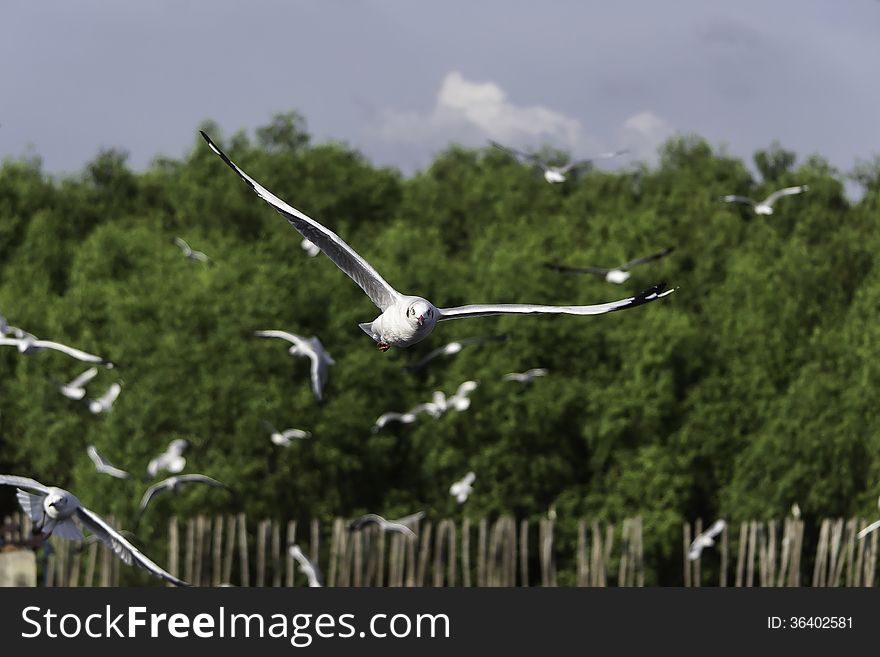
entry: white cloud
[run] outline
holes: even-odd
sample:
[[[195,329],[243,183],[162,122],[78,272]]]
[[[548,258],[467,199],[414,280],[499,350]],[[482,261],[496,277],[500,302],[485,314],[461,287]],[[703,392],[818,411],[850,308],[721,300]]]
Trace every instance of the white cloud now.
[[[477,143],[489,138],[513,144],[535,144],[546,141],[557,146],[569,148],[580,146],[586,141],[579,120],[542,106],[519,106],[509,101],[504,90],[494,82],[476,82],[468,80],[459,72],[454,71],[447,74],[443,80],[433,108],[427,113],[386,109],[381,114],[378,133],[381,138],[391,141],[417,143],[438,146],[453,140],[465,143]]]

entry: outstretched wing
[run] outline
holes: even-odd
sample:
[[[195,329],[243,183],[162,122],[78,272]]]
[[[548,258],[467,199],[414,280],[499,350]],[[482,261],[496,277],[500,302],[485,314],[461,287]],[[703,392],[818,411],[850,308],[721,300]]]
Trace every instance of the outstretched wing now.
[[[348,529],[351,531],[357,530],[370,525],[380,525],[388,521],[376,514],[367,514],[365,515],[353,520],[349,524]]]
[[[768,206],[772,206],[778,199],[784,196],[798,194],[809,190],[809,186],[805,185],[801,186],[796,186],[784,188],[776,191],[771,194],[765,199],[763,203]]]
[[[35,348],[48,349],[56,350],[64,353],[80,361],[96,363],[104,365],[109,368],[112,368],[113,364],[99,356],[85,352],[63,344],[52,341],[42,340],[37,340],[32,343]]]
[[[439,313],[438,321],[503,314],[559,314],[582,315],[597,315],[627,309],[648,303],[666,296],[674,291],[674,289],[665,290],[665,284],[660,284],[643,292],[637,296],[602,304],[582,306],[559,306],[520,304],[477,304],[452,308],[438,309]]]
[[[756,205],[756,202],[752,199],[748,197],[739,195],[726,195],[720,197],[719,200],[726,202],[731,202],[742,203],[754,206]]]
[[[544,263],[544,267],[558,272],[567,273],[591,273],[601,275],[606,275],[611,269],[596,267],[574,267],[552,263]]]
[[[33,490],[46,496],[49,492],[49,488],[33,479],[29,478],[12,475],[4,475],[0,474],[0,485],[6,485]]]
[[[76,511],[82,525],[112,549],[114,553],[128,565],[136,564],[160,578],[179,586],[190,586],[189,584],[173,576],[143,554],[120,533],[108,524],[96,514],[81,506]]]
[[[625,271],[642,264],[657,260],[666,256],[674,251],[674,247],[669,247],[661,251],[647,256],[632,260],[618,267],[619,270]]]
[[[221,151],[205,133],[201,132],[209,147],[253,189],[255,193],[286,218],[297,231],[321,250],[366,293],[373,303],[383,311],[397,300],[401,295],[381,277],[375,269],[335,233],[290,205],[267,190],[249,176]]]
[[[188,243],[181,238],[177,237],[174,237],[174,242],[183,252],[187,256],[191,254],[192,250]]]
[[[597,160],[614,158],[629,152],[629,149],[622,149],[615,151],[602,153],[595,156],[574,161],[559,169],[560,173],[564,174],[586,165],[591,164]]]
[[[531,154],[508,147],[502,145],[490,139],[489,143],[494,147],[514,157],[526,159],[534,162],[538,162],[535,156]]]
[[[81,388],[89,382],[96,376],[98,372],[97,368],[92,367],[79,375],[66,385],[72,388]]]
[[[229,489],[227,485],[217,480],[202,474],[186,474],[184,475],[178,475],[177,479],[182,482],[193,483],[202,483],[213,487]]]

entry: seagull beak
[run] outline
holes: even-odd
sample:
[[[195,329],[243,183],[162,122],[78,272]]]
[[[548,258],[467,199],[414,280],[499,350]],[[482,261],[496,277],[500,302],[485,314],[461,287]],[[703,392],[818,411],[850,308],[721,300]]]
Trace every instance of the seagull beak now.
[[[419,326],[422,326],[424,322],[424,317],[423,315],[419,315],[417,321]]]

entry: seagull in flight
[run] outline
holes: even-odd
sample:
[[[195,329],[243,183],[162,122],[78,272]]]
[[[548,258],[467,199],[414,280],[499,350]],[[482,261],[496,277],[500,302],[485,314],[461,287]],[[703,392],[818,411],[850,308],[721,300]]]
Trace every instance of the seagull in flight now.
[[[756,214],[761,215],[769,215],[773,214],[773,204],[779,199],[784,196],[799,194],[809,190],[809,185],[800,185],[781,189],[774,192],[762,201],[758,202],[749,197],[737,195],[728,195],[720,197],[721,202],[733,202],[747,204],[752,206]]]
[[[418,410],[423,410],[430,413],[431,411],[426,403],[423,408],[416,407],[415,409],[404,413],[391,412],[387,412],[381,415],[375,422],[371,430],[372,433],[376,433],[390,422],[399,422],[405,424],[409,424],[416,421],[418,414]]]
[[[473,337],[451,342],[441,347],[434,349],[421,359],[415,363],[405,366],[405,369],[412,372],[421,370],[430,362],[435,359],[442,356],[449,356],[457,354],[466,346],[490,342],[505,341],[509,338],[508,334],[488,337]]]
[[[720,518],[708,529],[696,537],[692,542],[687,556],[688,560],[693,561],[699,558],[704,548],[713,546],[715,542],[714,538],[726,528],[726,521]]]
[[[11,338],[0,336],[0,346],[15,346],[21,354],[30,355],[47,349],[58,351],[80,361],[99,364],[109,369],[113,368],[114,364],[99,356],[91,354],[58,342],[38,339],[33,335],[16,329],[21,337]]]
[[[174,237],[174,242],[181,250],[186,258],[194,262],[201,262],[210,263],[211,259],[203,252],[192,249],[186,241],[179,237]]]
[[[524,159],[541,168],[545,179],[549,183],[553,184],[565,182],[569,173],[581,167],[591,164],[596,160],[613,158],[628,152],[628,149],[619,150],[611,152],[603,153],[591,158],[574,161],[564,166],[554,166],[550,165],[533,154],[529,154],[512,148],[506,147],[496,142],[490,140],[490,144],[496,148],[509,154],[515,157]]]
[[[307,558],[297,544],[291,544],[288,549],[289,555],[295,559],[299,564],[299,571],[304,574],[308,580],[309,587],[323,587],[323,577],[318,565]]]
[[[449,491],[452,496],[455,497],[459,504],[463,504],[468,498],[473,488],[472,484],[475,480],[475,472],[468,472],[462,479],[453,483],[450,487]]]
[[[662,251],[627,262],[615,268],[610,269],[595,267],[573,267],[551,263],[545,263],[545,267],[559,272],[568,273],[591,273],[603,276],[607,282],[621,284],[630,278],[631,274],[629,270],[635,267],[664,257],[673,251],[674,247],[670,247]]]
[[[150,478],[155,478],[159,472],[164,470],[174,474],[181,472],[184,468],[186,464],[186,458],[181,455],[190,445],[189,441],[182,439],[174,439],[168,446],[164,452],[150,461],[147,467],[147,471]]]
[[[303,236],[319,247],[336,265],[359,285],[382,313],[372,321],[359,324],[360,328],[375,341],[382,352],[393,346],[404,348],[421,341],[430,335],[438,321],[502,314],[553,314],[596,315],[630,308],[654,301],[671,293],[673,289],[665,290],[665,284],[658,285],[635,296],[604,304],[581,306],[561,306],[518,304],[481,304],[450,308],[438,308],[422,297],[401,294],[384,280],[378,272],[335,233],[290,205],[263,187],[242,170],[217,147],[205,133],[201,132],[209,147],[252,188],[254,192],[281,214]]]
[[[0,475],[0,484],[18,487],[17,498],[22,509],[33,521],[36,528],[47,537],[53,533],[65,539],[79,541],[85,538],[73,519],[78,520],[81,525],[109,547],[122,560],[129,565],[138,565],[156,576],[179,586],[190,586],[184,582],[164,570],[138,550],[123,534],[112,527],[98,515],[82,505],[80,501],[68,491],[55,487],[47,487],[33,479],[11,475]],[[37,494],[30,494],[28,490]]]
[[[110,412],[115,401],[121,392],[122,388],[120,382],[114,382],[102,396],[96,399],[87,400],[89,411],[93,414],[97,414]]]
[[[141,517],[152,500],[157,495],[167,492],[179,492],[184,485],[192,483],[199,483],[208,485],[217,488],[223,488],[229,490],[228,486],[210,477],[200,474],[185,474],[170,477],[154,484],[149,487],[143,496],[139,506],[138,518],[135,523],[135,528],[139,523]]]
[[[289,447],[292,439],[307,439],[311,437],[311,433],[303,430],[292,428],[280,431],[264,419],[263,424],[270,432],[270,439],[275,445]]]
[[[92,367],[79,375],[68,383],[59,386],[61,394],[68,399],[75,400],[82,400],[86,394],[85,386],[96,376],[98,372],[97,368]]]
[[[336,363],[324,348],[319,339],[314,336],[308,339],[285,331],[277,330],[262,330],[254,332],[256,336],[266,338],[278,338],[286,340],[293,344],[288,350],[291,355],[308,357],[311,362],[311,379],[313,391],[317,400],[322,401],[322,389],[326,384],[329,366]]]
[[[536,378],[545,376],[548,374],[548,370],[544,368],[533,368],[521,373],[516,372],[505,374],[503,379],[507,381],[512,381],[522,383],[531,383]]]
[[[446,397],[442,391],[435,391],[432,403],[440,412],[436,417],[448,410],[453,409],[460,412],[468,409],[471,403],[469,396],[479,385],[477,381],[470,380],[462,383],[453,395]]]
[[[130,477],[130,473],[118,468],[108,461],[99,453],[94,445],[87,446],[87,454],[94,464],[97,471],[100,473],[106,474],[119,479],[126,479]]]
[[[350,522],[348,527],[350,531],[358,530],[368,526],[378,526],[382,532],[400,533],[411,538],[415,538],[416,534],[409,526],[420,519],[425,515],[422,511],[397,520],[389,521],[382,517],[376,514],[367,514]]]
[[[0,337],[11,335],[15,338],[21,338],[27,334],[19,328],[9,325],[7,321],[3,315],[0,315]]]

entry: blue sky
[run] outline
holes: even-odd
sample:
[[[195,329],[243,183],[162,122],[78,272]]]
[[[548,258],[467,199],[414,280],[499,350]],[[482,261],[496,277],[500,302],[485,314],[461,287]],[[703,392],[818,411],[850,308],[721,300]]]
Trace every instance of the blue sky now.
[[[45,0],[7,3],[0,26],[0,158],[38,153],[50,173],[74,172],[105,146],[129,150],[133,167],[143,167],[157,154],[179,156],[195,144],[196,128],[203,119],[215,119],[226,133],[265,125],[273,114],[295,109],[304,114],[315,139],[344,141],[377,162],[413,172],[451,141],[482,146],[490,138],[521,148],[549,143],[581,157],[626,146],[637,159],[653,159],[658,144],[675,132],[695,132],[743,158],[776,140],[801,154],[820,153],[843,171],[879,153],[877,124],[880,113],[880,3],[875,0],[739,2],[621,0],[617,2],[517,1],[324,0],[320,2],[261,0],[169,1]]]

